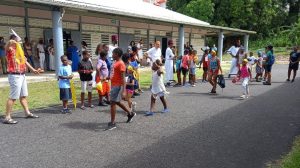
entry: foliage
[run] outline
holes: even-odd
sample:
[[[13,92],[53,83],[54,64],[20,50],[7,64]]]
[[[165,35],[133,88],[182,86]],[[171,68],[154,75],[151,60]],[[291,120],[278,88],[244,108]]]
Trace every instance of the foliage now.
[[[204,21],[208,22],[212,19],[214,10],[214,4],[210,1],[212,0],[193,0],[189,2],[185,7],[181,9],[183,13],[187,15],[198,19]]]

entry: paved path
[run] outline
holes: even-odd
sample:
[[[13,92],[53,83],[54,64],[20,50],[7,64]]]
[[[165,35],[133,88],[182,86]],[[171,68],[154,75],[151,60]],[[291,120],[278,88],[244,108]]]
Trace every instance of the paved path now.
[[[76,110],[70,115],[60,114],[58,108],[53,108],[36,112],[42,118],[34,120],[24,120],[22,114],[16,114],[16,118],[20,124],[12,126],[0,124],[0,167],[19,168],[35,168],[50,167],[61,168],[65,167],[76,168],[110,167],[117,168],[149,167],[154,168],[174,167],[183,168],[187,167],[208,168],[263,168],[268,161],[277,160],[283,153],[288,152],[294,137],[300,134],[300,81],[298,77],[295,83],[288,83],[284,82],[286,74],[286,65],[277,65],[274,69],[274,81],[272,86],[264,86],[259,83],[252,83],[251,87],[252,97],[246,100],[237,99],[241,93],[241,86],[227,81],[227,89],[219,90],[219,95],[215,96],[208,95],[207,91],[211,88],[208,84],[199,84],[194,88],[170,88],[170,94],[168,101],[172,112],[165,114],[158,113],[151,117],[144,117],[143,114],[148,108],[150,93],[146,92],[136,100],[138,104],[138,114],[133,123],[127,125],[125,116],[120,112],[117,116],[118,128],[112,131],[104,131],[109,120],[109,108],[97,108],[86,111]],[[162,107],[159,101],[157,105],[159,111]]]

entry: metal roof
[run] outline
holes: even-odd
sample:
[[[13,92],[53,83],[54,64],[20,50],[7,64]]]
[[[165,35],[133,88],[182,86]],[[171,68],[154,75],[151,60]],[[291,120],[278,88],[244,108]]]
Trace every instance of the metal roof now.
[[[209,23],[187,16],[173,11],[144,2],[140,0],[23,0],[25,1],[44,4],[78,9],[87,10],[104,13],[125,16],[152,20],[173,23],[206,28],[227,31],[249,34],[254,34],[257,32],[244,30],[225,27],[210,25]]]

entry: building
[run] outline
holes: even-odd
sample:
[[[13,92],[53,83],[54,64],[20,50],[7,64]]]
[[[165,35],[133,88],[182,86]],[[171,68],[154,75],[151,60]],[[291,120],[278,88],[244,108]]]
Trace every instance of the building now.
[[[176,41],[179,49],[179,53],[183,54],[183,45],[186,41],[194,45],[195,49],[200,51],[200,48],[204,46],[206,36],[219,36],[219,41],[218,48],[222,48],[223,42],[223,36],[240,35],[244,35],[245,39],[245,44],[248,44],[249,35],[256,32],[211,25],[205,22],[147,3],[140,0],[129,0],[125,1],[117,0],[24,0],[0,0],[0,36],[4,36],[7,39],[9,35],[9,28],[13,28],[23,38],[27,36],[31,40],[37,41],[40,38],[44,38],[46,42],[53,37],[54,39],[57,62],[57,66],[59,63],[59,57],[64,53],[65,49],[68,45],[68,41],[73,40],[78,48],[82,48],[80,44],[82,40],[87,42],[89,50],[94,53],[98,43],[111,43],[111,35],[118,35],[119,39],[119,46],[126,51],[128,45],[131,40],[135,40],[144,39],[145,44],[143,49],[147,50],[150,42],[157,40],[161,41],[163,54],[164,53],[169,39]],[[93,54],[94,58],[97,56]]]

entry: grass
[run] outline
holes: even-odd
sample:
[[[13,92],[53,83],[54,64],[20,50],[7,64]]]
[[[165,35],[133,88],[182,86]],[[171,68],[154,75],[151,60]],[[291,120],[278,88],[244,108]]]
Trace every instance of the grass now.
[[[267,165],[268,168],[299,168],[300,166],[300,136],[296,137],[291,150],[287,155],[283,156],[281,160],[275,162]]]
[[[28,100],[29,105],[30,109],[42,108],[61,104],[61,103],[59,99],[59,90],[58,86],[57,81],[49,81],[47,82],[29,83],[28,86],[29,96],[27,100]],[[2,87],[0,90],[1,99],[0,100],[0,115],[4,114],[6,105],[7,97],[9,94],[9,87]],[[142,71],[140,77],[141,75],[141,87],[144,89],[148,89],[151,84],[152,74],[150,70],[146,70],[148,71]],[[75,82],[77,99],[81,98],[80,97],[81,90],[79,81],[78,78]],[[19,102],[16,102],[15,106],[13,107],[14,111],[18,111],[22,110],[22,108]],[[202,76],[203,71],[201,70],[197,70],[196,73],[197,78]],[[229,64],[226,64],[222,66],[224,72],[228,71],[229,67]],[[97,98],[98,96],[96,91],[94,91],[93,94],[93,98]],[[178,79],[177,78],[174,73],[174,79]]]

